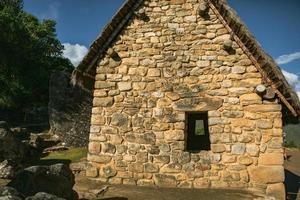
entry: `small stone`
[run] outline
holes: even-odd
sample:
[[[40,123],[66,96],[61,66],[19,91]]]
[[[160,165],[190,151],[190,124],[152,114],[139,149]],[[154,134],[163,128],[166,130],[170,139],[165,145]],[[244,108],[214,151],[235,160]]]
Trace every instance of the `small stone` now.
[[[258,120],[256,123],[257,127],[261,129],[271,129],[273,126],[273,124],[271,120],[267,119],[260,119],[262,120]]]
[[[130,82],[119,82],[118,85],[119,90],[122,91],[128,91],[132,89],[132,83]]]
[[[120,92],[119,90],[110,90],[108,93],[109,96],[115,96],[121,93]]]
[[[194,187],[197,188],[209,188],[211,184],[210,180],[206,178],[196,178],[194,181]]]
[[[196,16],[186,16],[185,18],[184,16],[184,21],[188,23],[191,22],[196,22],[196,18],[197,20]]]
[[[110,135],[110,142],[114,145],[118,145],[122,143],[123,142],[123,138],[121,136],[117,135]]]
[[[106,121],[105,117],[100,115],[93,114],[91,118],[91,124],[96,125],[104,125]]]
[[[154,185],[154,181],[153,180],[145,179],[141,179],[137,181],[137,185],[140,186],[153,186]]]
[[[171,164],[164,165],[164,166],[160,168],[160,172],[165,173],[179,173],[181,171],[182,167],[179,163],[169,163]]]
[[[115,145],[108,143],[103,143],[102,146],[102,151],[105,153],[114,154],[116,152],[116,148]]]
[[[99,142],[94,142],[90,141],[89,144],[88,148],[90,153],[94,154],[98,154],[100,152],[101,148],[101,146]]]
[[[235,154],[240,155],[244,153],[246,148],[245,145],[246,144],[239,143],[237,144],[232,145],[232,152],[231,150],[232,154]]]
[[[184,139],[184,131],[180,130],[169,130],[164,132],[164,137],[166,141],[183,141]]]
[[[132,66],[138,66],[139,64],[139,58],[135,57],[132,57],[128,58],[124,58],[122,59],[122,63],[123,65]]]
[[[198,61],[197,61],[196,65],[201,68],[210,66],[210,61],[204,61],[200,60]]]
[[[242,74],[245,73],[246,69],[245,67],[241,66],[235,66],[233,67],[232,68],[232,73],[238,74]]]
[[[226,149],[224,145],[222,144],[212,144],[211,147],[211,151],[215,153],[221,153],[226,151]]]
[[[101,170],[104,172],[100,175],[102,175],[107,178],[109,178],[115,176],[117,174],[116,170],[111,167],[112,166],[108,166],[106,167],[105,167]]]
[[[259,152],[259,147],[257,145],[253,144],[247,144],[246,148],[246,152],[251,156],[258,156]]]
[[[172,92],[168,92],[167,91],[166,96],[173,101],[175,101],[179,99],[180,99],[180,97],[178,93]]]
[[[126,126],[128,123],[128,119],[126,115],[119,113],[114,113],[112,116],[111,121],[111,125],[116,126]]]
[[[119,72],[118,70],[119,74],[127,74],[128,70],[128,66],[124,65],[123,65],[119,67]]]
[[[147,163],[143,166],[145,167],[144,171],[147,173],[157,173],[159,170],[159,168],[157,164],[151,163]]]
[[[159,77],[161,74],[160,69],[152,68],[148,69],[148,71],[147,76],[152,77]]]
[[[97,168],[92,166],[88,166],[86,170],[86,176],[89,177],[93,178],[98,177],[99,173]]]
[[[243,111],[233,110],[226,110],[224,111],[223,111],[222,115],[229,118],[236,118],[243,117],[244,115]]]
[[[166,155],[158,155],[160,156],[155,156],[154,159],[154,163],[162,163],[166,164],[170,162],[170,157]]]
[[[109,107],[113,105],[114,101],[112,97],[107,97],[101,98],[95,97],[93,101],[93,105],[96,107]]]
[[[251,157],[247,156],[241,156],[241,158],[240,156],[238,160],[240,164],[247,165],[251,165],[253,163],[253,159]]]
[[[172,101],[170,99],[166,98],[160,98],[157,102],[157,106],[159,107],[163,107],[163,108],[167,106],[171,105]]]
[[[148,153],[146,152],[139,152],[138,154],[137,152],[136,158],[137,162],[146,163],[148,160]]]

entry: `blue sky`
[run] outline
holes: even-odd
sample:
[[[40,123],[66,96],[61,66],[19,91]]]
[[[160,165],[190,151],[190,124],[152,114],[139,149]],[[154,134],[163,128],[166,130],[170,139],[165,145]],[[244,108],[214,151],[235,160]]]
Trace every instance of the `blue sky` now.
[[[288,80],[296,89],[300,93],[300,83],[299,79],[300,75],[300,2],[299,0],[228,0],[228,4],[235,9],[268,54],[270,54],[278,63],[283,70]],[[87,51],[87,49],[103,28],[122,4],[125,0],[31,0],[24,0],[24,9],[42,19],[47,18],[53,19],[57,21],[57,33],[60,40],[65,46],[65,56],[70,58],[75,65],[79,63],[82,58]]]

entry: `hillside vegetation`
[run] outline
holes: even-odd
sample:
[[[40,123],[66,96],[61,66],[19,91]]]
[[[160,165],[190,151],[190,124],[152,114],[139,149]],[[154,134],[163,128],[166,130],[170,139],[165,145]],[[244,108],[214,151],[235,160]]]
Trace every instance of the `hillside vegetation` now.
[[[1,0],[0,3],[0,86],[0,109],[11,109],[19,111],[36,106],[43,106],[47,105],[48,101],[49,80],[52,73],[56,71],[67,70],[71,71],[73,67],[69,60],[62,57],[63,46],[57,38],[55,26],[56,22],[52,20],[46,20],[40,21],[34,16],[28,13],[23,10],[23,0]]]

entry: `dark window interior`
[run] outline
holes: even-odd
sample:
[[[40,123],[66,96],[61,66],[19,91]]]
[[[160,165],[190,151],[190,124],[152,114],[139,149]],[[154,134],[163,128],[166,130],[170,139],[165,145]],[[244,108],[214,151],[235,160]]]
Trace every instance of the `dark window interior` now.
[[[187,144],[186,146],[188,151],[210,150],[210,145],[208,123],[208,118],[207,113],[187,113]]]

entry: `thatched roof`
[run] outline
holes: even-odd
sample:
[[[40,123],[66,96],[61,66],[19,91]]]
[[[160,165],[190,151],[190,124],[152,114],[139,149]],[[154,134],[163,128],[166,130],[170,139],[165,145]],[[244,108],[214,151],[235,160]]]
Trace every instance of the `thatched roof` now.
[[[294,116],[300,115],[300,103],[297,95],[290,86],[286,80],[280,69],[273,59],[264,51],[246,26],[238,16],[234,10],[228,6],[226,0],[207,0],[211,8],[223,23],[227,29],[233,36],[233,38],[239,45],[253,62],[258,69],[262,74],[265,80],[274,90],[281,101],[285,106],[284,112],[288,112]],[[134,15],[135,10],[145,1],[143,0],[127,0],[98,37],[92,44],[88,53],[73,73],[73,82],[78,84],[91,91],[93,88],[95,71],[96,67],[95,63],[101,58],[114,40],[126,25],[127,23]]]

